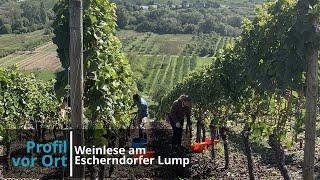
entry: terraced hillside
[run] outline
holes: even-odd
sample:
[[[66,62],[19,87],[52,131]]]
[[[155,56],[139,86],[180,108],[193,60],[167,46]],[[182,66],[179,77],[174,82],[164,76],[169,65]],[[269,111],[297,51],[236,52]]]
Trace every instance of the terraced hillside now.
[[[121,39],[123,50],[127,55],[133,71],[139,91],[149,100],[153,100],[155,102],[159,102],[164,94],[175,86],[179,82],[191,72],[208,64],[212,61],[212,57],[222,49],[227,47],[227,45],[233,43],[234,39],[233,37],[225,37],[214,34],[184,35],[185,34],[167,34],[161,35],[153,33],[140,33],[128,30],[122,30],[117,32],[117,36]]]
[[[45,35],[43,30],[38,30],[40,31],[35,31],[30,33],[20,34],[10,34],[0,35],[0,58],[16,52],[19,51],[29,51],[34,50],[37,46],[41,46],[46,43],[50,41],[51,38],[50,35]]]
[[[192,71],[202,67],[210,63],[212,58],[207,57],[187,56],[165,55],[141,55],[129,54],[128,57],[135,76],[137,80],[137,84],[140,91],[142,91],[145,95],[150,97],[153,101],[159,101],[164,93],[172,88]]]
[[[214,33],[212,34],[201,34],[197,35],[179,34],[167,34],[161,35],[153,33],[139,33],[134,31],[128,30],[122,30],[117,32],[117,35],[120,39],[122,43],[122,50],[128,54],[138,54],[145,55],[143,54],[154,55],[180,55],[193,56],[193,55],[202,57],[207,56],[213,56],[217,53],[219,49],[222,49],[226,47],[228,43],[232,43],[234,41],[234,37],[220,36]]]
[[[159,100],[164,93],[172,88],[186,76],[194,70],[208,64],[211,60],[213,55],[228,44],[234,40],[230,37],[223,37],[215,34],[205,35],[192,35],[176,34],[178,35],[166,34],[162,35],[151,33],[140,33],[133,31],[125,30],[117,32],[117,36],[121,39],[123,50],[127,55],[132,68],[140,91],[145,95],[156,101]],[[0,59],[0,66],[7,67],[17,65],[19,69],[29,72],[44,73],[46,74],[51,73],[50,77],[56,72],[61,70],[61,65],[56,52],[56,46],[51,43],[48,43],[33,50],[19,51]]]
[[[133,31],[127,30],[123,30],[118,32],[117,36],[119,37],[122,43],[123,49],[126,53],[144,54],[161,55],[178,55],[182,53],[187,43],[191,41],[193,35],[188,35],[178,34],[174,35],[168,34],[161,35],[152,33],[138,33]]]
[[[23,51],[15,53],[0,59],[0,66],[8,67],[11,66],[16,65],[19,69],[27,71],[49,71],[56,72],[60,70],[61,70],[61,65],[56,52],[56,46],[51,43],[48,43],[44,45],[37,48],[33,51]]]

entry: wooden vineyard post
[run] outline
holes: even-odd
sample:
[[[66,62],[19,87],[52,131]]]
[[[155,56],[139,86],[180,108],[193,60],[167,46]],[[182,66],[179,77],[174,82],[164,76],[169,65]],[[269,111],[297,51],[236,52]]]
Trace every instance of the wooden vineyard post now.
[[[253,165],[252,152],[249,140],[250,132],[250,128],[248,124],[246,124],[241,134],[244,144],[244,148],[247,159],[247,163],[249,175],[249,179],[252,180],[254,180],[255,179],[254,174],[254,169]]]
[[[316,131],[317,110],[318,92],[318,67],[319,69],[318,60],[318,55],[319,47],[312,44],[308,46],[308,50],[306,53],[307,72],[306,77],[306,100],[305,131],[305,141],[304,152],[303,175],[303,180],[310,180],[315,179],[315,153]],[[314,7],[317,1],[305,0],[301,0],[298,2],[302,5],[300,10],[307,16],[308,25],[309,23],[315,31],[314,33],[319,33],[318,24],[319,23],[318,18],[316,14],[309,13],[310,7]]]
[[[83,98],[83,23],[82,0],[70,0],[70,7],[69,11],[70,15],[69,19],[70,27],[70,82],[71,114],[71,123],[73,134],[72,138],[73,146],[82,146],[84,143],[83,120],[83,105],[84,107]],[[76,178],[84,178],[84,166],[80,165],[73,165],[70,175]],[[71,150],[74,155],[74,149],[72,148]]]
[[[306,101],[306,105],[305,128],[305,137],[304,156],[303,179],[308,180],[314,179],[315,177],[314,171],[315,151],[316,129],[317,104],[318,96],[318,50],[315,50],[307,56],[307,82]]]
[[[214,160],[215,158],[215,148],[214,150],[215,146],[216,132],[216,127],[212,122],[210,125],[211,142],[212,147],[211,152],[211,159]]]

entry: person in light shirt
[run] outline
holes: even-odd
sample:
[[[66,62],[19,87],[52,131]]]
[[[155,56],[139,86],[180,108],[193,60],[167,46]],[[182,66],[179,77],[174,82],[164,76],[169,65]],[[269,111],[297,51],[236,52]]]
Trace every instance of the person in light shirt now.
[[[147,122],[148,112],[148,106],[146,100],[142,98],[139,94],[134,94],[133,97],[134,105],[136,105],[138,109],[137,116],[137,122],[139,126],[139,138],[146,138],[146,133],[144,132],[145,126],[146,120]]]

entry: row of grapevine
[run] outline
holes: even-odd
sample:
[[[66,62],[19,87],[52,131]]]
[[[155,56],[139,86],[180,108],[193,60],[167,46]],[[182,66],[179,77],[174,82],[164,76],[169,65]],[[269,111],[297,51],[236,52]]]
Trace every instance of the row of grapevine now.
[[[140,34],[137,36],[133,36],[123,39],[123,45],[122,49],[129,54],[139,54],[143,55],[150,54],[156,55],[157,54],[176,55],[195,56],[201,56],[199,57],[209,56],[209,57],[213,56],[217,53],[219,49],[225,48],[227,44],[231,44],[234,37],[226,37],[215,34],[201,34],[192,36],[190,35],[161,35],[150,33],[146,33],[144,34]]]
[[[156,73],[155,77],[150,78],[153,79],[152,85],[151,86],[150,91],[151,93],[154,89],[159,78],[160,73],[165,61],[165,59],[164,61],[165,57],[164,55],[161,59],[161,62],[159,66],[158,66],[156,71],[158,72]]]
[[[172,66],[170,69],[171,69],[170,72],[170,76],[171,74],[169,84],[169,88],[173,87],[174,82],[175,78],[178,73],[176,73],[178,61],[178,58],[174,58]],[[180,59],[179,59],[180,61],[182,60]]]
[[[235,122],[242,125],[243,129],[242,133],[247,156],[250,179],[254,179],[252,159],[251,155],[250,140],[267,140],[274,152],[278,168],[285,180],[290,178],[284,162],[284,150],[281,141],[288,141],[287,137],[291,132],[298,133],[297,129],[301,128],[305,113],[302,109],[305,105],[306,94],[305,87],[305,78],[308,48],[319,50],[319,34],[312,25],[305,23],[309,21],[299,19],[297,14],[299,6],[295,1],[286,0],[266,3],[257,10],[257,16],[251,21],[245,20],[243,25],[241,38],[235,42],[234,46],[230,46],[216,55],[212,64],[208,67],[194,73],[178,85],[163,98],[160,111],[163,115],[168,112],[171,104],[181,94],[190,94],[194,105],[195,120],[202,120],[204,115],[210,119],[221,118],[218,126],[224,127]],[[225,43],[231,39],[223,38],[220,48],[226,47]],[[310,164],[304,163],[304,167],[307,172]],[[317,13],[309,11],[307,18]],[[224,144],[228,142],[223,138]]]
[[[3,136],[4,130],[11,129],[22,129],[27,126],[30,126],[32,121],[38,122],[44,125],[42,127],[51,128],[57,126],[62,127],[64,123],[59,115],[59,109],[60,101],[55,95],[53,87],[54,81],[45,82],[41,81],[35,79],[34,75],[24,75],[16,70],[14,69],[6,69],[0,68],[0,89],[1,93],[0,104],[1,104],[0,111],[0,136]]]
[[[115,131],[120,128],[127,127],[130,122],[131,117],[129,111],[132,103],[132,99],[131,95],[135,89],[135,85],[133,79],[129,63],[124,54],[120,50],[120,42],[115,35],[116,25],[116,5],[105,0],[91,0],[84,3],[84,10],[83,22],[85,25],[83,30],[84,68],[84,97],[84,102],[86,114],[85,117],[89,123],[87,127],[110,129]],[[52,41],[58,46],[57,50],[63,68],[67,70],[69,66],[69,48],[70,42],[68,37],[70,37],[69,32],[69,17],[69,0],[62,0],[55,5],[54,10],[57,15],[53,24],[55,36]],[[65,76],[57,79],[63,89],[68,83]],[[63,95],[68,97],[68,94]]]
[[[55,48],[57,48],[52,44],[50,43],[45,45],[38,48],[33,52],[18,53],[12,54],[3,58],[0,58],[0,66],[4,67],[8,67],[12,66],[17,65],[19,69],[28,70],[40,70],[38,69],[45,70],[56,71],[60,69],[60,65],[58,60],[56,57],[56,53],[54,49]]]
[[[172,89],[177,83],[182,81],[185,76],[194,70],[198,69],[210,63],[211,59],[207,57],[203,58],[184,56],[174,56],[162,55],[158,56],[148,55],[139,55],[129,54],[128,56],[130,60],[131,67],[134,73],[138,88],[138,90],[149,96],[158,102],[166,91]]]
[[[225,45],[232,43],[232,37],[224,37],[214,34],[201,34],[193,37],[192,39],[186,46],[183,53],[185,55],[191,55],[203,57],[205,56],[209,56],[209,57],[213,56],[217,53],[219,49],[223,49],[227,46]]]
[[[165,84],[164,83],[167,77],[167,75],[171,66],[172,66],[173,60],[174,57],[172,56],[168,59],[170,59],[167,66],[166,66],[163,76],[159,79],[161,79],[161,84]]]
[[[179,62],[178,66],[179,70],[178,69],[179,74],[176,76],[177,78],[175,82],[181,82],[183,78],[183,71],[184,73],[183,69],[185,65],[184,66],[185,58],[183,57],[179,57],[178,63]]]
[[[117,34],[122,40],[122,49],[125,53],[129,54],[133,54],[146,55],[146,54],[153,55],[180,55],[186,45],[191,39],[193,35],[183,34],[175,34],[177,35],[169,34],[165,34],[143,33],[137,33],[133,31],[127,30],[129,31],[120,30]]]
[[[133,38],[126,41],[122,41],[124,48],[125,46],[124,50],[127,52],[135,53],[139,53],[144,52],[144,46],[141,46],[146,42],[147,42],[151,35],[152,34],[147,34],[141,37],[133,37]]]
[[[40,129],[55,129],[53,128],[61,129],[68,124],[68,117],[62,115],[62,101],[56,97],[54,89],[54,81],[45,82],[37,80],[34,75],[27,75],[20,73],[17,69],[0,68],[0,128],[1,150],[7,153],[4,154],[6,159],[2,159],[1,165],[6,164],[6,168],[2,170],[2,174],[11,171],[11,154],[13,153],[15,144],[21,137],[22,132],[26,129],[30,130],[32,129],[36,129],[37,133],[27,133],[24,135],[34,137],[34,141],[39,141],[41,137],[39,134]]]
[[[84,26],[83,33],[84,79],[84,92],[85,118],[87,123],[83,124],[85,129],[102,129],[104,134],[123,135],[120,130],[129,126],[131,118],[130,111],[132,103],[132,95],[136,88],[134,82],[133,77],[129,63],[125,56],[120,50],[120,42],[115,35],[116,25],[116,5],[106,0],[91,0],[84,2],[83,13],[83,22]],[[60,114],[61,103],[54,90],[54,82],[44,82],[36,80],[32,75],[27,76],[21,74],[14,70],[8,70],[0,69],[0,120],[0,136],[4,137],[7,148],[6,154],[10,156],[10,141],[13,137],[8,130],[15,129],[28,129],[33,126],[39,128],[61,129],[70,125],[67,123],[68,115],[64,120]],[[55,38],[54,36],[53,41],[58,47],[57,51],[62,65],[65,71],[60,73],[57,79],[58,89],[69,89],[68,83],[69,55],[70,42],[69,19],[69,0],[62,0],[57,2],[53,10],[56,16],[53,23]],[[106,144],[110,147],[110,142],[114,142],[112,136],[99,137],[97,141],[93,142],[93,137],[98,135],[95,133],[88,133],[90,143],[97,145]],[[71,95],[61,91],[59,95],[65,97],[70,97]],[[30,62],[25,60],[19,64],[24,66]],[[90,172],[93,179],[94,173],[91,168]],[[8,164],[10,164],[11,158],[7,157]],[[65,107],[68,102],[63,102]],[[37,132],[41,131],[37,128]]]

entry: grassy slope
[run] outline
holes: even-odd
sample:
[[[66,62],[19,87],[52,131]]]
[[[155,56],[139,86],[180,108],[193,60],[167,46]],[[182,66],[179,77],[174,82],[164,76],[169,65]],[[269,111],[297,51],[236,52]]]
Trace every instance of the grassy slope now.
[[[182,81],[184,77],[192,71],[197,70],[206,65],[210,63],[213,59],[206,57],[200,57],[180,56],[168,55],[164,56],[152,55],[145,55],[131,54],[128,55],[130,63],[136,79],[139,79],[145,82],[145,88],[143,94],[147,96],[151,96],[157,89],[159,87],[163,87],[168,90],[174,87],[177,83]]]
[[[32,50],[36,47],[40,45],[50,41],[51,37],[43,34],[44,30],[40,30],[34,32],[22,34],[10,34],[0,35],[0,57],[4,57],[5,56],[13,53],[17,51]]]
[[[43,80],[47,80],[54,79],[55,77],[55,72],[59,70],[61,66],[57,57],[56,56],[56,46],[50,43],[46,44],[36,48],[34,52],[27,52],[15,53],[2,58],[0,58],[0,66],[4,67],[8,67],[16,65],[23,73],[34,73],[36,77]]]
[[[139,33],[129,30],[120,30],[116,34],[122,42],[122,49],[127,53],[149,54],[158,55],[180,55],[189,41],[191,41],[192,35],[176,34],[166,34],[162,35],[151,33]]]

